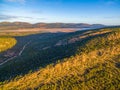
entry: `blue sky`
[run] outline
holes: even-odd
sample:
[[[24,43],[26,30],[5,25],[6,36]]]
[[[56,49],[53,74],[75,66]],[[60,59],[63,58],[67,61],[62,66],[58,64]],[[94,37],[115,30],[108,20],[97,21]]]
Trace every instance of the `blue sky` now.
[[[116,25],[120,25],[120,0],[0,0],[0,22],[5,21],[12,21],[10,22],[17,21],[28,22],[32,23],[43,22],[52,23],[50,22],[55,22],[74,23],[82,23],[97,24]]]

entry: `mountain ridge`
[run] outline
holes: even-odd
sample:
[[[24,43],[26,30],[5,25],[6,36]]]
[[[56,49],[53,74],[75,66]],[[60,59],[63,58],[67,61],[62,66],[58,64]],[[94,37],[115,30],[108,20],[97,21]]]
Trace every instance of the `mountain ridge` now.
[[[20,28],[90,28],[97,27],[102,28],[100,27],[104,27],[107,25],[99,24],[94,24],[80,23],[37,23],[33,24],[26,22],[0,22],[0,28],[4,28],[4,26],[9,28],[10,27],[17,28],[15,27]]]

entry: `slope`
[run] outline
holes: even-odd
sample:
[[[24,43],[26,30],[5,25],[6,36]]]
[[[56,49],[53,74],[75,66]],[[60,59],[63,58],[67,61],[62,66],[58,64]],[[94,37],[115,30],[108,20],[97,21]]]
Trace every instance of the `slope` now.
[[[92,31],[88,31],[84,33],[84,39],[82,35],[72,34],[72,37],[65,38],[68,40],[61,40],[62,41],[67,41],[67,42],[73,38],[77,37],[79,39],[75,39],[75,44],[76,42],[78,46],[76,51],[75,54],[69,57],[62,59],[62,61],[58,60],[58,62],[56,63],[51,64],[43,68],[41,68],[36,71],[28,73],[28,74],[19,76],[9,81],[7,81],[1,82],[0,88],[2,89],[9,90],[55,90],[70,90],[104,90],[119,90],[120,88],[120,82],[119,84],[120,78],[119,76],[120,72],[120,28],[107,28],[109,29],[104,29]],[[67,43],[66,46],[72,45],[73,48],[74,46],[75,45],[71,43]]]

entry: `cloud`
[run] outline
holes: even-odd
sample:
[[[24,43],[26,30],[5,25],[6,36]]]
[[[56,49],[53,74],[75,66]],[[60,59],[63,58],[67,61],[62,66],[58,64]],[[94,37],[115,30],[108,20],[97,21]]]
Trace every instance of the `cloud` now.
[[[106,3],[108,5],[114,5],[118,3],[120,1],[118,0],[107,0]]]
[[[1,13],[0,18],[0,20],[13,20],[13,19],[17,21],[18,19],[22,19],[35,20],[45,20],[45,18],[38,18],[30,17],[20,16],[16,16],[6,15],[2,15]]]
[[[102,18],[106,19],[119,19],[120,17],[120,16],[109,16],[105,17]]]
[[[0,15],[0,20],[8,20],[12,19],[17,18],[16,16],[12,16],[4,15]]]
[[[105,4],[110,5],[114,5],[116,3],[113,1],[109,1]]]
[[[23,4],[27,1],[25,0],[7,0],[5,1],[12,2],[18,2]]]

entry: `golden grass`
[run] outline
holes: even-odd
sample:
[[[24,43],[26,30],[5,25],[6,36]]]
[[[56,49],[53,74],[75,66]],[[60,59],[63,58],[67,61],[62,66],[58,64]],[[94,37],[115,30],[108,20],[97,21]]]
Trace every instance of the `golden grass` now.
[[[99,49],[96,50],[96,49],[87,53],[83,52],[74,56],[72,56],[69,58],[64,59],[64,62],[61,62],[55,65],[49,65],[45,68],[43,68],[35,72],[28,74],[17,79],[17,78],[0,86],[1,90],[3,89],[6,90],[31,90],[36,88],[40,88],[39,89],[45,86],[46,85],[56,85],[58,81],[64,81],[65,76],[66,77],[70,77],[74,76],[78,78],[78,80],[84,81],[84,78],[80,75],[83,75],[85,72],[85,70],[94,66],[97,64],[101,63],[105,63],[109,60],[110,60],[115,56],[120,55],[120,45],[115,43],[108,47],[103,47]],[[120,36],[120,33],[116,32],[117,33],[110,34],[106,37],[101,38],[99,39],[104,39],[104,43],[105,42],[109,40],[119,40]],[[89,35],[103,34],[103,32],[99,33],[100,32],[97,32]],[[73,89],[79,90],[79,88],[75,87]],[[85,90],[90,89],[84,87]],[[92,44],[88,43],[88,46]],[[103,42],[99,42],[99,43],[103,43]],[[56,86],[56,88],[55,90],[58,88]],[[106,31],[104,32],[105,34],[106,32]],[[50,90],[52,89],[47,89]],[[91,43],[93,43],[92,41]],[[55,86],[54,87],[55,89]]]
[[[105,33],[110,33],[112,31],[108,30],[103,30],[99,31],[95,32],[97,31],[88,31],[79,36],[78,35],[75,39],[75,37],[72,38],[67,42],[71,43],[75,43],[73,42],[80,41],[82,39],[93,36],[98,35],[107,34]]]
[[[0,52],[2,52],[13,47],[17,42],[15,38],[7,37],[1,37],[0,40]]]
[[[75,36],[67,40],[65,39],[58,41],[55,46],[65,45],[69,44],[74,43],[77,41],[79,41],[86,38],[98,35],[100,35],[112,32],[111,30],[105,30],[107,29],[103,30],[105,29],[97,31],[92,30],[94,31],[88,31],[82,34],[78,35]]]

